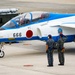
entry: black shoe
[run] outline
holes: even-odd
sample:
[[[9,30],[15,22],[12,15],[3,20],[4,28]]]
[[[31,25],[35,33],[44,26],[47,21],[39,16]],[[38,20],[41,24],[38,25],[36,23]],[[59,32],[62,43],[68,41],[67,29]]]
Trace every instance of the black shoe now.
[[[65,64],[59,64],[57,65],[62,65],[63,66]]]
[[[53,65],[47,65],[47,67],[53,67]]]

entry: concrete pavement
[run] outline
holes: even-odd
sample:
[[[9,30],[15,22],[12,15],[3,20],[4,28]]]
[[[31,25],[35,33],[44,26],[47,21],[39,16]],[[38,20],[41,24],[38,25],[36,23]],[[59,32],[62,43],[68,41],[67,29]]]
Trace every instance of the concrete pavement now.
[[[46,11],[53,12],[66,13],[75,13],[75,1],[73,0],[61,0],[63,1],[57,0],[1,0],[0,3],[0,9],[5,8],[18,8],[20,13],[24,12],[37,11]]]
[[[4,46],[5,54],[6,54],[5,57],[0,59],[0,74],[3,75],[26,75],[24,74],[31,75],[40,75],[38,74],[43,75],[75,75],[75,44],[73,43],[65,44],[66,51],[65,54],[65,65],[63,66],[58,66],[58,55],[56,50],[54,53],[54,66],[52,67],[47,67],[47,60],[45,50],[45,42],[40,41],[28,41],[29,42],[25,41],[27,42],[13,44],[11,45],[6,45]],[[35,43],[35,42],[36,42],[36,46]]]

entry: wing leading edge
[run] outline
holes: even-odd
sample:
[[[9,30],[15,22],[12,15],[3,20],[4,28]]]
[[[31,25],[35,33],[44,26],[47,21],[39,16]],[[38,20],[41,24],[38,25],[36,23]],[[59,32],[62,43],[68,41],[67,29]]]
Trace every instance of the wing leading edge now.
[[[60,27],[71,28],[75,28],[75,22],[71,22],[73,23],[64,23],[60,25]]]

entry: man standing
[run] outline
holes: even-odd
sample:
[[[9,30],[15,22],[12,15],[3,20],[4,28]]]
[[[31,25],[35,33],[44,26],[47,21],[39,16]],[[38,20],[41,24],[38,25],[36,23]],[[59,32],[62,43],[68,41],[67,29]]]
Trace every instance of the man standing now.
[[[48,39],[46,43],[46,50],[48,61],[48,67],[52,67],[53,65],[53,50],[54,40],[53,40],[51,35],[48,35]]]
[[[59,38],[57,44],[58,42],[58,57],[60,64],[57,65],[64,65],[64,43],[66,39],[65,39],[63,34],[58,35],[61,37]]]

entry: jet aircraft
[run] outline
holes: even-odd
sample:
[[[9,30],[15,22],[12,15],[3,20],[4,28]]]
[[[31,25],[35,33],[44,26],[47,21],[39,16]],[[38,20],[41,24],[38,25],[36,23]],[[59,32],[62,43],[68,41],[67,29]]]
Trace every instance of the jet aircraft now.
[[[62,33],[66,36],[67,36],[66,42],[71,42],[75,41],[75,14],[68,13],[64,14],[66,13],[53,13],[41,11],[34,11],[32,12],[27,12],[19,15],[13,18],[6,23],[2,26],[0,28],[0,44],[1,42],[0,46],[1,44],[0,54],[0,58],[4,57],[4,51],[2,49],[3,44],[1,43],[6,42],[10,42],[19,41],[32,40],[36,40],[47,41],[49,33],[50,35],[51,33],[53,40],[54,38],[54,40],[56,43],[59,37],[59,34]]]

